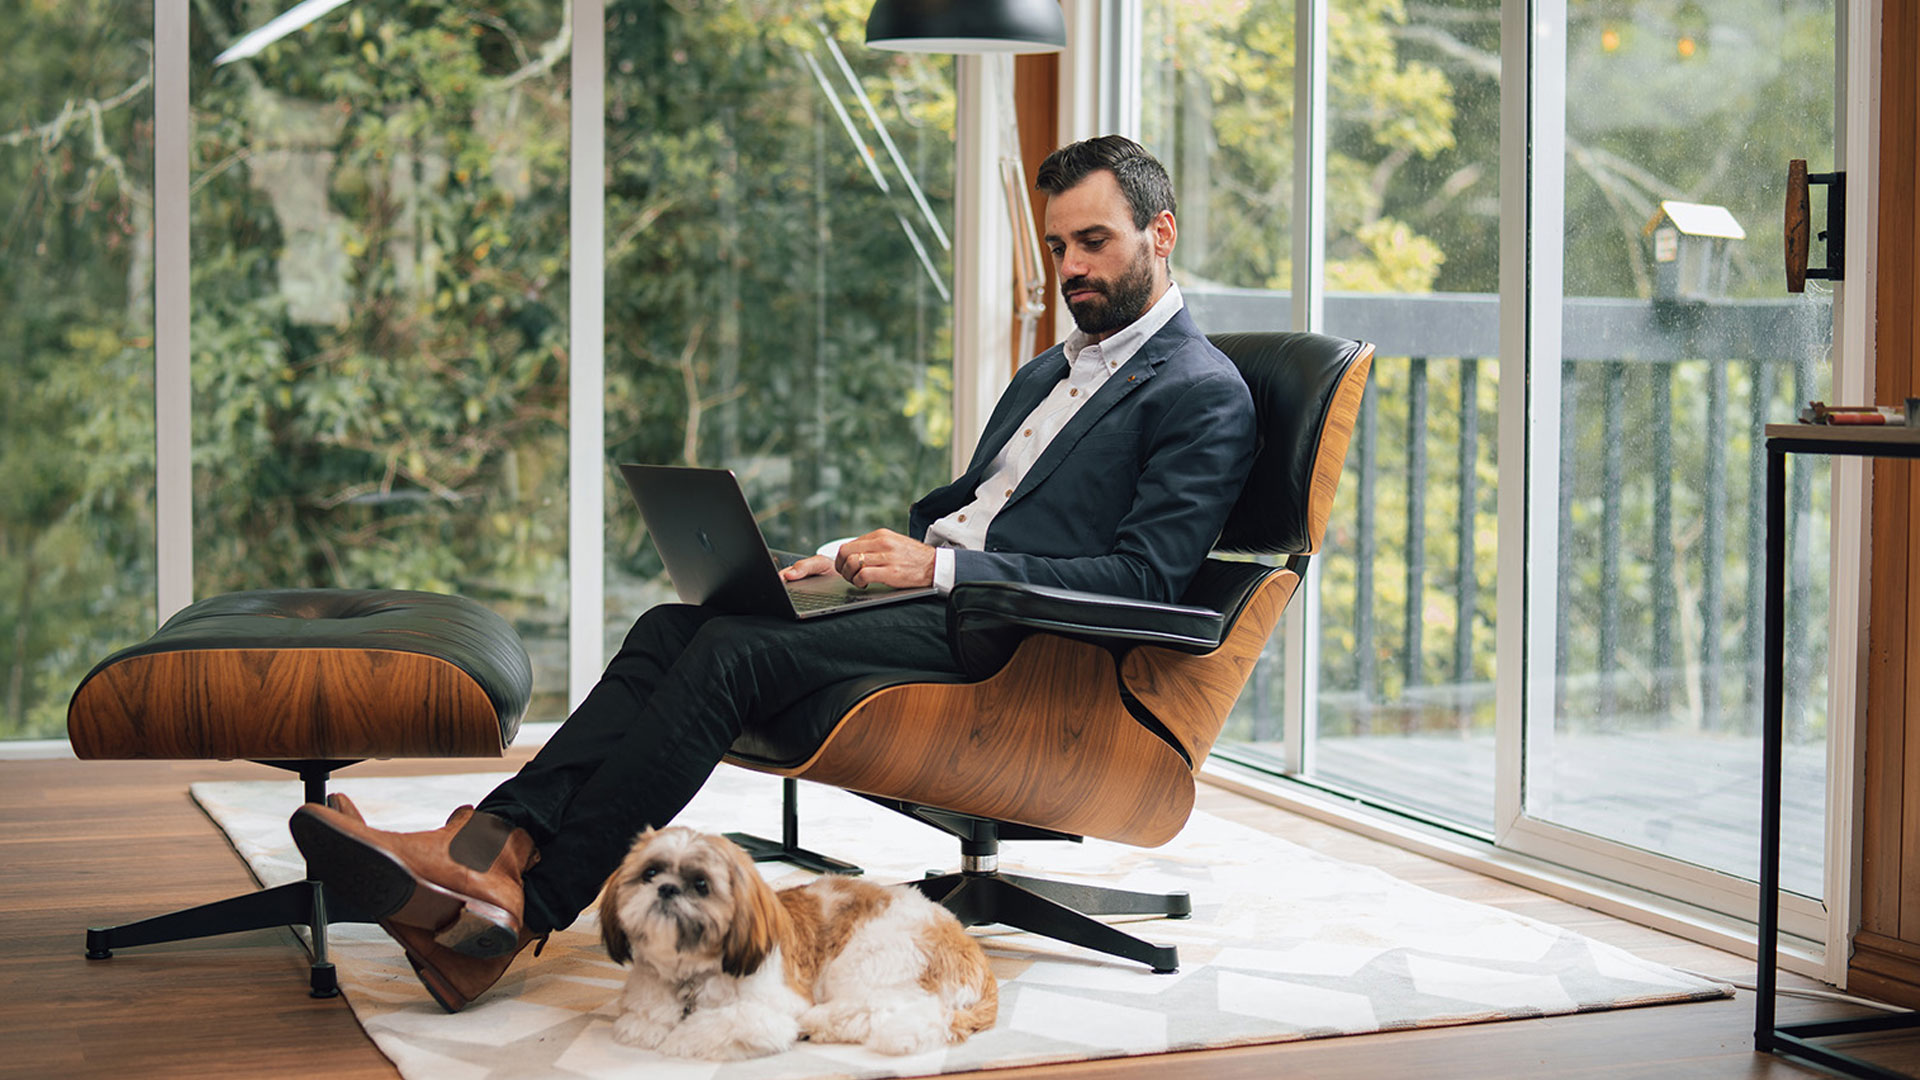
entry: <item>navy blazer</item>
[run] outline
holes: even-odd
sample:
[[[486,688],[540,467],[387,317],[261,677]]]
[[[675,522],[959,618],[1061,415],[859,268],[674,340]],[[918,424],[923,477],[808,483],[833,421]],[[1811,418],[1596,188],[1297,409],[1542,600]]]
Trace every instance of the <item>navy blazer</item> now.
[[[992,521],[982,550],[955,550],[955,581],[1017,581],[1175,603],[1211,549],[1246,479],[1256,446],[1253,400],[1235,365],[1208,342],[1183,308],[1087,401],[1051,442]],[[1068,372],[1064,346],[1056,345],[1019,369],[993,410],[966,473],[918,501],[911,510],[909,535],[922,541],[932,523],[970,503],[989,465],[1020,424]]]

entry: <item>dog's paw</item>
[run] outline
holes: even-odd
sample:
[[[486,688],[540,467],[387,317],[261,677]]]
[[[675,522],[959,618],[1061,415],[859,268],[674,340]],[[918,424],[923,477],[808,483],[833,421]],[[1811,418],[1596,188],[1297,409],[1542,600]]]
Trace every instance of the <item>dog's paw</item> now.
[[[868,1019],[868,1033],[864,1043],[867,1048],[877,1053],[900,1056],[922,1053],[944,1046],[949,1040],[948,1023],[943,1011],[934,1002],[926,1001],[886,1010],[876,1010]]]
[[[870,1010],[863,1006],[857,1006],[841,1001],[830,1001],[807,1008],[797,1020],[802,1037],[812,1042],[861,1044],[866,1042],[869,1036]]]
[[[625,1045],[648,1049],[659,1049],[666,1031],[635,1012],[624,1012],[614,1021],[613,1034],[615,1041]]]
[[[794,1045],[802,1033],[792,1016],[770,1010],[750,1009],[731,1009],[712,1012],[697,1012],[669,1031],[657,1049],[671,1056],[725,1061],[751,1059],[785,1051]]]

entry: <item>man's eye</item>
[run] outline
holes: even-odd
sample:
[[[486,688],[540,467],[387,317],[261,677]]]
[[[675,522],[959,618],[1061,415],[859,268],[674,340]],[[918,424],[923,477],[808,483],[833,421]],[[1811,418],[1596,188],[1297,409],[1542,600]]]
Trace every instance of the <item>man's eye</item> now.
[[[1062,257],[1064,254],[1064,248],[1061,246],[1051,246],[1049,249],[1053,257],[1057,259]]]
[[[1085,246],[1091,251],[1098,251],[1103,247],[1106,241],[1103,239],[1092,239],[1087,241]]]

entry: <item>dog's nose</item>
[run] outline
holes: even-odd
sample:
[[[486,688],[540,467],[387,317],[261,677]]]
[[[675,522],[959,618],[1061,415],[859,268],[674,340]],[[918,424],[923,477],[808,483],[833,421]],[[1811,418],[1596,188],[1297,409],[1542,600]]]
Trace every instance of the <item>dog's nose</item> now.
[[[664,899],[669,899],[675,897],[681,893],[681,888],[676,884],[669,882],[660,882],[657,887],[657,893],[659,898]]]

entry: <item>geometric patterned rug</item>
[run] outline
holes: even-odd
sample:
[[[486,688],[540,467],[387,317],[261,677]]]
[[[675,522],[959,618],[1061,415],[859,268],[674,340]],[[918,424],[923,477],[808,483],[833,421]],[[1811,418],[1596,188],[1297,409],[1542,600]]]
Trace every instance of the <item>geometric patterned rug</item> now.
[[[976,927],[1001,986],[998,1024],[955,1047],[894,1059],[856,1047],[812,1044],[756,1061],[721,1064],[670,1059],[612,1041],[613,1003],[626,974],[603,952],[594,911],[552,938],[541,958],[525,954],[491,992],[459,1014],[446,1015],[426,996],[396,945],[375,927],[340,925],[328,938],[345,997],[359,1022],[407,1080],[618,1078],[693,1080],[908,1076],[1529,1017],[1725,997],[1732,988],[1672,970],[1562,928],[1411,885],[1374,868],[1352,865],[1206,813],[1196,813],[1181,835],[1160,849],[1140,849],[1098,841],[1010,843],[1001,852],[1005,870],[1147,891],[1187,890],[1195,907],[1191,919],[1137,921],[1128,929],[1154,942],[1179,946],[1182,968],[1171,975],[1002,927]],[[838,790],[803,783],[800,798],[802,844],[862,864],[873,881],[905,881],[957,863],[957,843],[923,825]],[[265,886],[300,879],[303,871],[285,824],[301,797],[298,781],[194,783],[192,792]],[[454,806],[479,799],[506,774],[334,780],[377,828],[436,828]],[[780,788],[778,778],[723,766],[676,822],[707,830],[778,835]],[[776,886],[801,882],[810,874],[771,862],[761,869]]]

